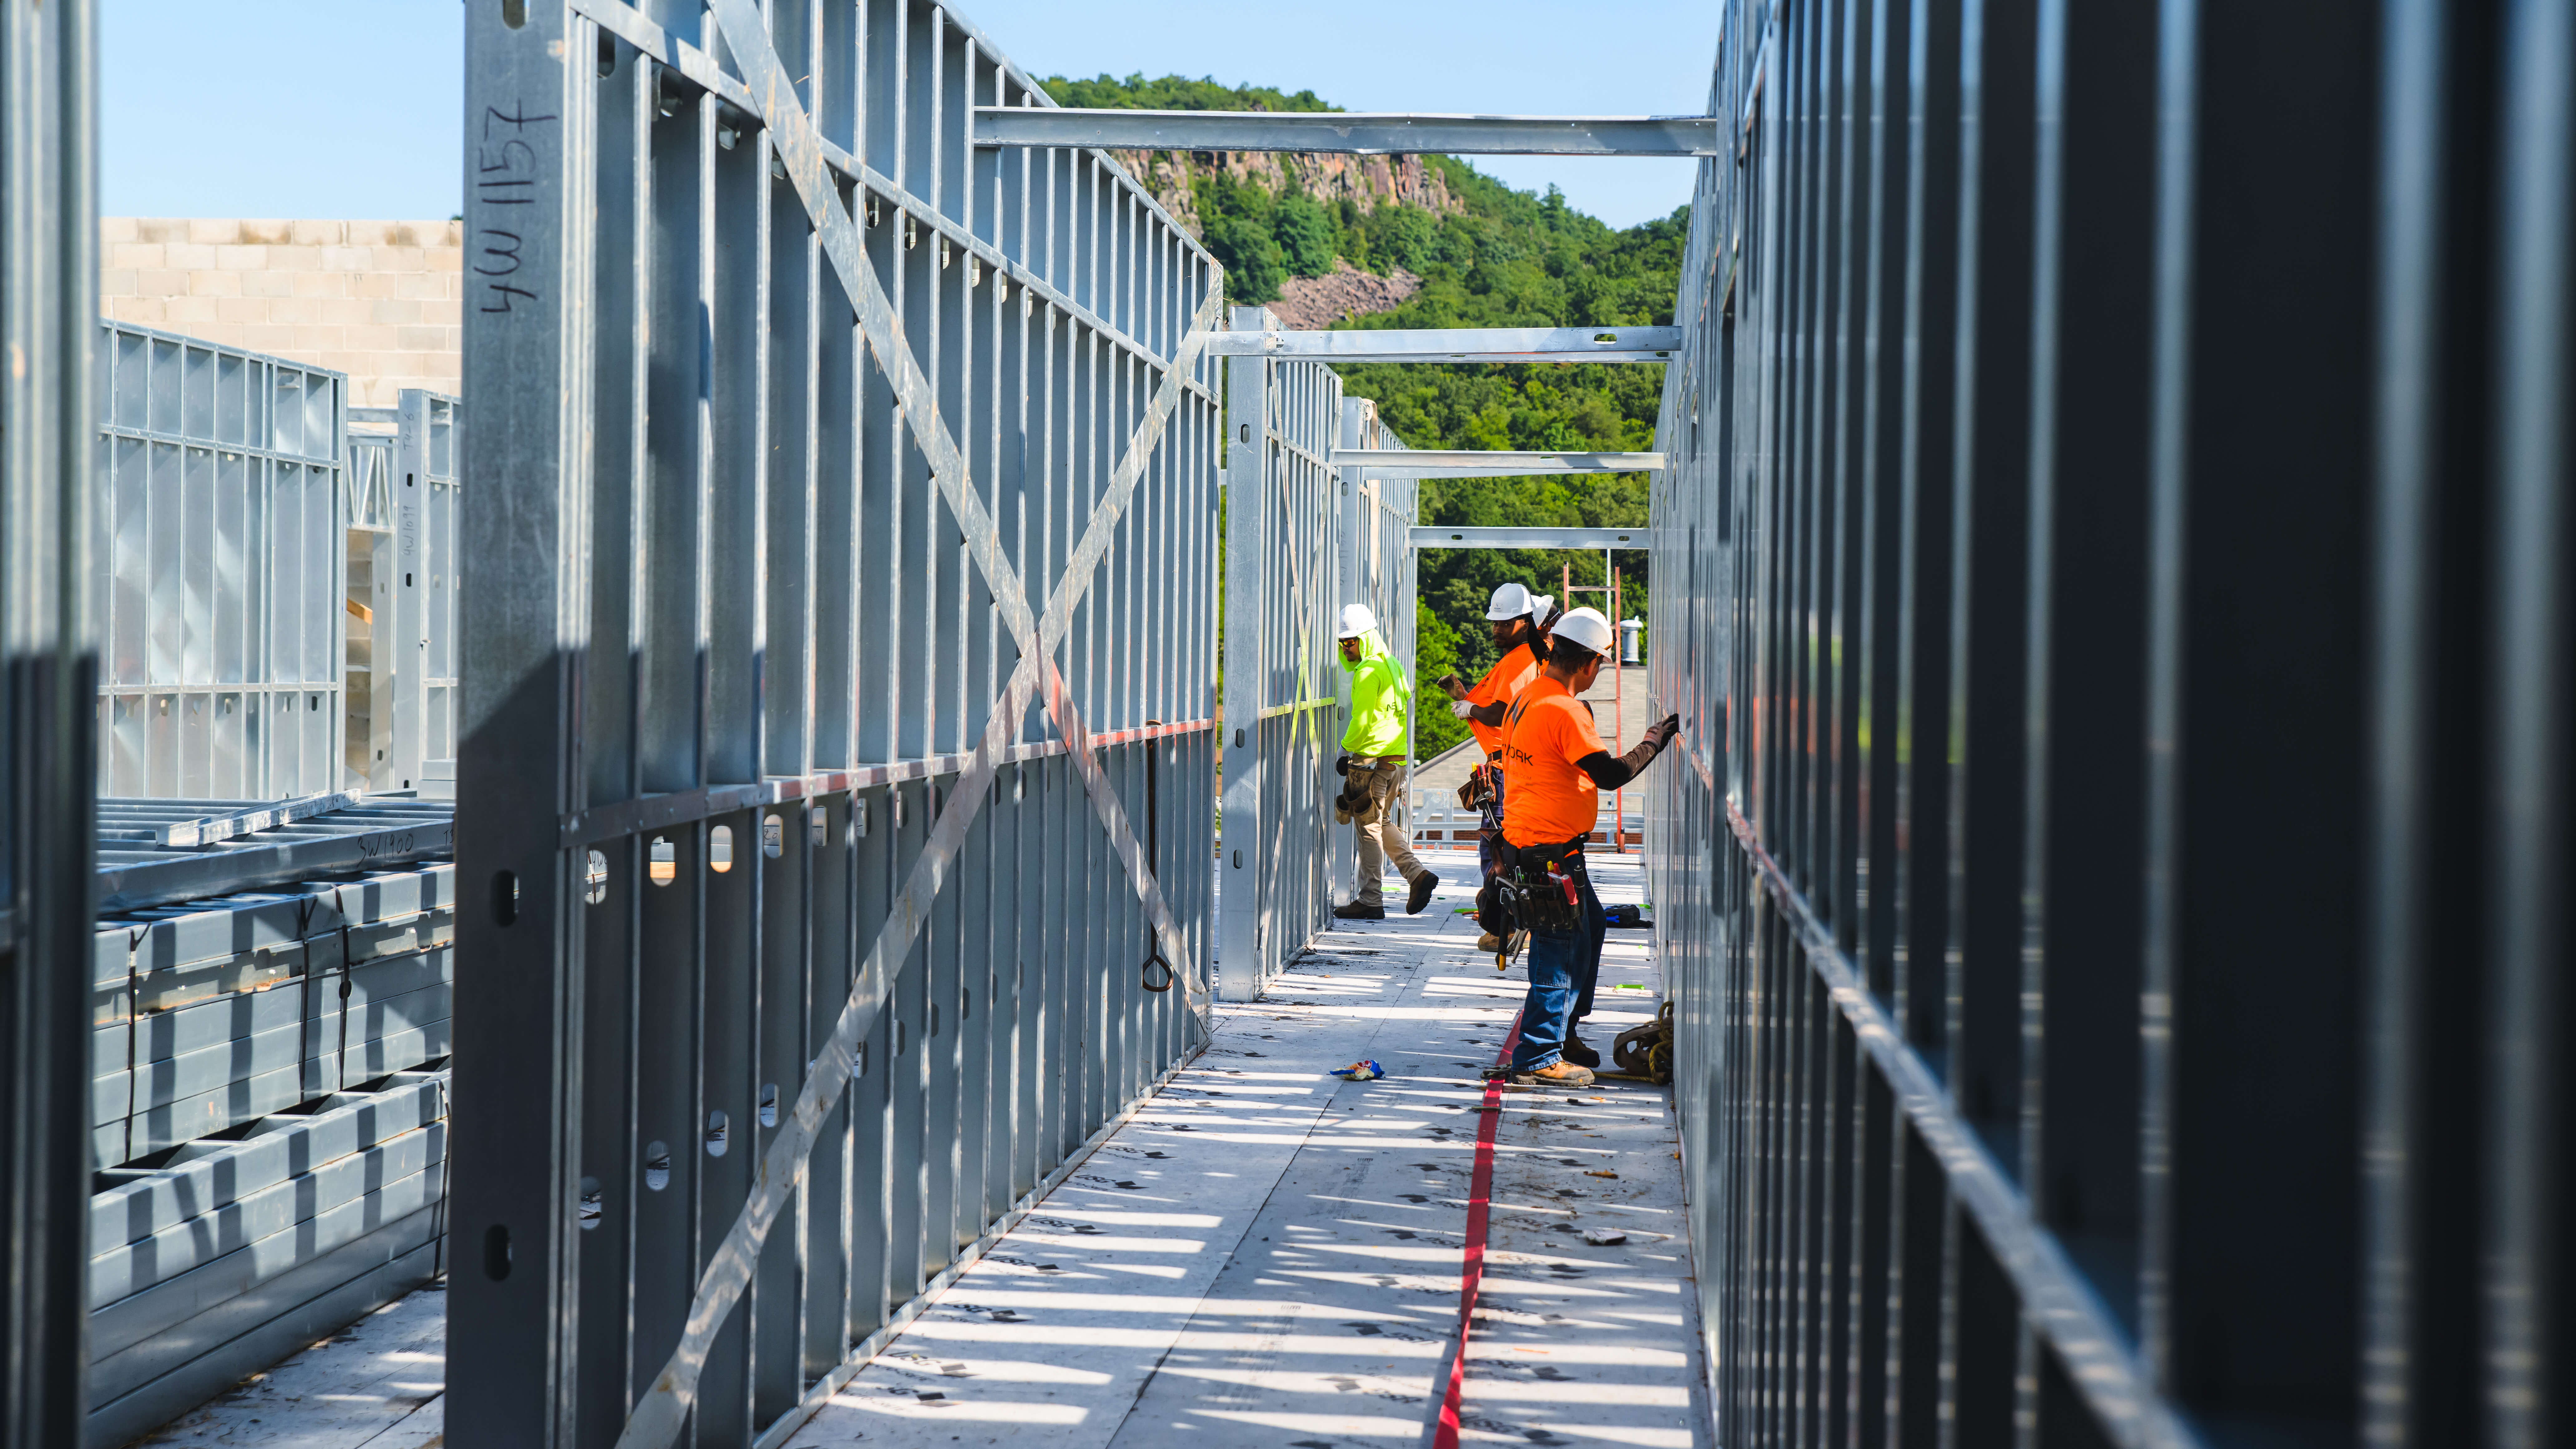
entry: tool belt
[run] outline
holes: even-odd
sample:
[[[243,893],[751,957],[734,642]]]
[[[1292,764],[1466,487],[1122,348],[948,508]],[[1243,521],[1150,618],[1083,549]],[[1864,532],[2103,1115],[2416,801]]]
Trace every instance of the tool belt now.
[[[1543,935],[1569,935],[1580,929],[1583,920],[1582,891],[1588,880],[1579,843],[1569,843],[1515,848],[1510,866],[1496,881],[1501,902],[1520,929]]]

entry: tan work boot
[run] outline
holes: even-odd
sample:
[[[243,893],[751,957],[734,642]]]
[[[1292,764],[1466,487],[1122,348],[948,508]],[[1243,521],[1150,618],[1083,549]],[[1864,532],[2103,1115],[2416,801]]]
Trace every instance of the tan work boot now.
[[[1590,1070],[1561,1059],[1555,1062],[1531,1072],[1515,1073],[1512,1079],[1515,1084],[1574,1087],[1591,1086],[1595,1081],[1594,1075]]]

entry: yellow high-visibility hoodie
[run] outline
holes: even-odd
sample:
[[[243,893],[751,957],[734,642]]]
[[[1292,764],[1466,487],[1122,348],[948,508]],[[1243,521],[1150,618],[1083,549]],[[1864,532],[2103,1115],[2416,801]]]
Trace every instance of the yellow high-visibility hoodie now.
[[[1350,719],[1340,746],[1344,752],[1362,756],[1401,756],[1407,753],[1408,692],[1401,668],[1375,629],[1361,636],[1362,658],[1356,662],[1341,658],[1342,667],[1351,677]]]

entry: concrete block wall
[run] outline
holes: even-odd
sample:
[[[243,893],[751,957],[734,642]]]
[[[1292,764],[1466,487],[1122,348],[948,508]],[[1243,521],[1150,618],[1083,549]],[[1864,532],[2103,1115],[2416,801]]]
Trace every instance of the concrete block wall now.
[[[453,395],[461,391],[462,222],[447,221],[350,221],[106,218],[101,221],[102,315],[346,372],[354,406],[394,406],[403,387],[421,387]]]

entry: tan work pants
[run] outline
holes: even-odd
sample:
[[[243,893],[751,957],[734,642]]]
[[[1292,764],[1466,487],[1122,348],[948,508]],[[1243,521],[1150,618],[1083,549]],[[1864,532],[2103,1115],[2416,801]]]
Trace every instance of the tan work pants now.
[[[1353,818],[1357,856],[1356,902],[1382,907],[1382,875],[1389,860],[1408,883],[1424,871],[1414,854],[1406,833],[1392,818],[1406,775],[1406,765],[1400,758],[1381,761],[1366,769],[1369,808]],[[1365,767],[1355,761],[1351,773],[1360,775]]]

